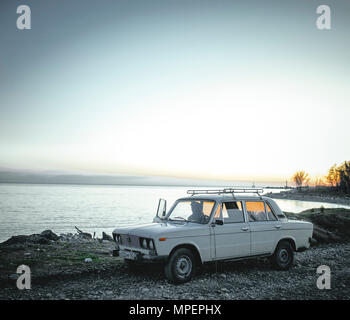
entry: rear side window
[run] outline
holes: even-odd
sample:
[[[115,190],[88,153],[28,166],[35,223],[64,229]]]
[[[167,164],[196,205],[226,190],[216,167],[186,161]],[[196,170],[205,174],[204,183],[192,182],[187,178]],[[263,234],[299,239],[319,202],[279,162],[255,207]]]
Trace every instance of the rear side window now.
[[[272,221],[276,221],[277,219],[273,213],[268,203],[266,201],[265,205],[266,203],[266,209],[268,217],[269,220]]]
[[[263,201],[246,201],[246,208],[248,216],[250,222],[261,221],[267,221],[267,216],[265,210],[265,206]]]
[[[223,204],[222,215],[225,223],[237,223],[244,222],[244,217],[242,207],[242,203],[240,202],[224,202]]]

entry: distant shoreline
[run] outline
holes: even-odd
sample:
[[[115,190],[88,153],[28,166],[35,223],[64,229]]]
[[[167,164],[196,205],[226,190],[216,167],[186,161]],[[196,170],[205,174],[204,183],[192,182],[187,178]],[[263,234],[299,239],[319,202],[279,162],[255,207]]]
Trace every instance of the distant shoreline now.
[[[316,202],[331,203],[345,205],[350,206],[350,197],[342,196],[331,195],[321,194],[309,194],[304,192],[286,191],[282,191],[278,193],[272,193],[272,192],[264,194],[264,196],[277,199],[295,200],[302,201]]]
[[[4,184],[17,185],[15,184],[21,185],[19,184],[26,185],[62,185],[93,186],[118,186],[141,187],[182,187],[187,188],[185,187],[191,188],[195,187],[196,188],[206,188],[210,189],[217,188],[226,188],[234,185],[229,183],[224,185],[222,184],[213,185],[185,184],[160,184],[156,183],[152,184],[118,183],[120,184],[114,183],[94,183],[62,182],[28,182],[0,181],[0,185]],[[256,188],[271,189],[285,189],[284,187],[274,186],[266,186],[268,187],[260,186],[256,186]],[[239,187],[251,188],[250,184],[245,186],[240,185]],[[250,183],[248,182],[241,182],[244,183]]]

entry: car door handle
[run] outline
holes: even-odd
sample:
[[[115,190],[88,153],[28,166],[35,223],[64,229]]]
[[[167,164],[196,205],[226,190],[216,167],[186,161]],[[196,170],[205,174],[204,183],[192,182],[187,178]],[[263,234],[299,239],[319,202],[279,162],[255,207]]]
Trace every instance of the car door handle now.
[[[281,228],[281,225],[275,225],[274,227],[277,229]]]
[[[241,229],[244,231],[248,231],[249,229],[249,227],[242,227]]]

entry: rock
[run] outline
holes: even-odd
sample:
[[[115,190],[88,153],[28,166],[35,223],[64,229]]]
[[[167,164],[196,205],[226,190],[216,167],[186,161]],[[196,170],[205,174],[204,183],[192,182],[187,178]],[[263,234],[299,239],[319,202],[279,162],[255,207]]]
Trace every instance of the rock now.
[[[113,238],[109,235],[104,232],[102,232],[102,240],[114,241],[113,240]]]
[[[1,246],[4,246],[28,243],[45,244],[51,243],[50,242],[50,240],[41,236],[42,235],[37,234],[33,234],[28,236],[27,235],[23,235],[13,236],[9,239],[2,243],[1,242]]]
[[[323,243],[338,242],[342,240],[342,238],[337,235],[322,228],[316,225],[314,225],[313,235],[313,239],[314,239],[318,242]]]
[[[62,238],[69,238],[73,236],[73,234],[71,233],[61,233],[60,236]]]
[[[85,258],[84,262],[85,260],[85,263],[89,263],[93,261],[92,260],[91,258]]]
[[[49,244],[50,242],[50,240],[38,234],[33,234],[29,236],[28,237],[27,242],[29,242],[39,244]]]
[[[50,230],[46,230],[42,232],[41,233],[40,235],[45,238],[50,240],[57,241],[59,238],[59,236],[54,233],[54,232]]]
[[[28,236],[24,235],[19,235],[17,236],[13,236],[7,240],[1,243],[1,245],[11,245],[23,243],[27,242],[28,238]]]
[[[79,237],[83,239],[92,239],[92,235],[90,233],[82,232],[83,233],[79,233],[78,236]]]

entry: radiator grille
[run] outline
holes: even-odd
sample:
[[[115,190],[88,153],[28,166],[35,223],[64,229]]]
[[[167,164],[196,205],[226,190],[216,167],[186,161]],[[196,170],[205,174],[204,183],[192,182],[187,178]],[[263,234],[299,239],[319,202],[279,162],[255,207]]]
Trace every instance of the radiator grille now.
[[[140,248],[139,236],[138,238],[138,236],[123,234],[121,234],[122,244],[123,246],[136,248]]]

